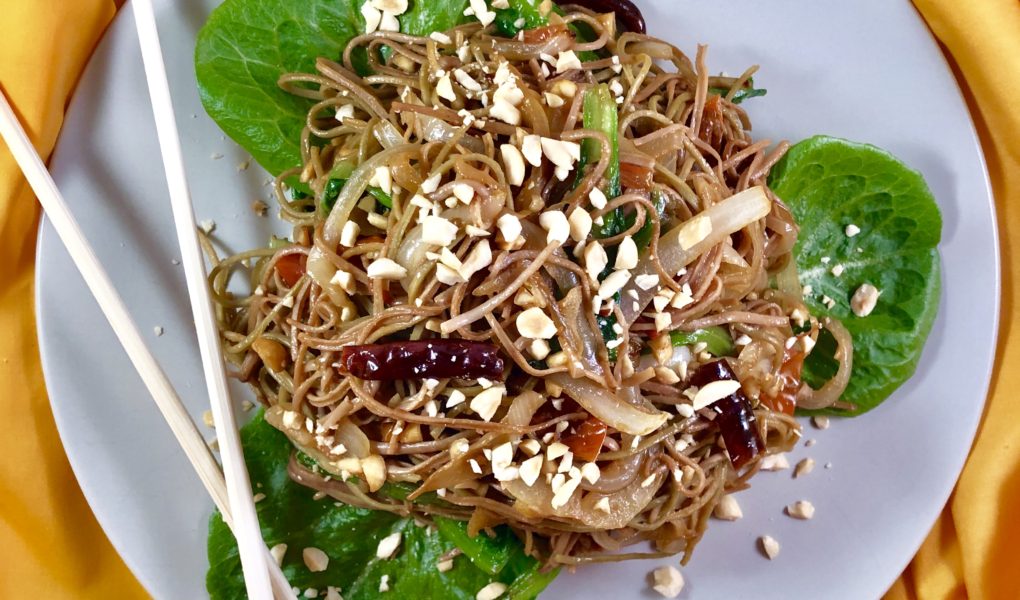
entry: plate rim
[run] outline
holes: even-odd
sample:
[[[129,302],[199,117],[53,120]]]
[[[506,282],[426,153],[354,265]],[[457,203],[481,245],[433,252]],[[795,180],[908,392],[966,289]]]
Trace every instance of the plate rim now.
[[[998,346],[1001,333],[1002,283],[1002,249],[999,228],[999,213],[983,144],[978,129],[975,115],[964,91],[965,78],[958,77],[940,41],[912,1],[910,7],[914,16],[922,24],[929,43],[934,46],[943,69],[950,74],[955,92],[965,111],[971,140],[976,148],[981,171],[982,193],[986,197],[991,216],[991,242],[994,249],[992,258],[994,274],[993,282],[994,298],[994,308],[992,318],[991,359],[982,378],[984,382],[981,392],[981,408],[967,425],[970,439],[966,453],[958,460],[953,469],[955,475],[949,488],[942,493],[940,507],[926,530],[911,544],[915,549],[906,560],[901,562],[898,573],[885,587],[885,592],[891,588],[914,559],[949,503],[977,440],[980,427],[987,412],[994,375],[999,358]],[[942,253],[937,245],[939,260],[940,286],[944,285]]]

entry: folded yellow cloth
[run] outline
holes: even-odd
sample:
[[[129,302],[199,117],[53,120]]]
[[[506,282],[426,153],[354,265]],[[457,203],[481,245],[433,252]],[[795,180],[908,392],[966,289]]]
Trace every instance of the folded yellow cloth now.
[[[915,3],[954,61],[981,133],[998,204],[1003,253],[1003,306],[998,365],[986,417],[955,494],[911,565],[890,591],[888,598],[1020,598],[1020,574],[1012,541],[1020,537],[1020,407],[1008,392],[1020,388],[1020,372],[1008,367],[1020,364],[1020,278],[1011,274],[1020,264],[1020,184],[1020,4],[1015,0],[984,0],[962,3],[952,0],[919,0]],[[37,206],[6,147],[0,141],[0,379],[5,385],[0,400],[3,422],[0,431],[0,515],[0,598],[145,598],[145,594],[108,543],[76,485],[53,424],[40,370],[32,297]],[[0,84],[11,99],[41,154],[48,155],[56,140],[67,101],[89,54],[117,9],[111,0],[7,2],[0,24]]]
[[[48,404],[40,366],[33,311],[34,259],[39,207],[4,143],[0,140],[0,380],[3,384],[0,407],[3,416],[0,432],[0,580],[0,599],[38,598],[146,598],[145,593],[108,542],[80,492],[56,432]],[[0,27],[0,82],[41,154],[48,157],[56,141],[68,101],[84,65],[117,8],[112,0],[34,0],[4,3]]]
[[[1020,3],[1016,0],[978,0],[970,2],[947,0],[915,0],[915,4],[944,47],[959,75],[986,154],[998,212],[1002,266],[1002,300],[997,362],[983,423],[953,496],[909,567],[888,593],[887,599],[1013,599],[1020,598],[1020,554],[1015,545],[1020,536],[1020,406],[1015,395],[1020,386],[1020,200]],[[973,315],[978,320],[988,315]]]

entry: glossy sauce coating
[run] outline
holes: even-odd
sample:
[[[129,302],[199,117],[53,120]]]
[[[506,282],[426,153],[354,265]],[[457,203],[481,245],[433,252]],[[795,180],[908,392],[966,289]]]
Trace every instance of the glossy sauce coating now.
[[[364,345],[355,345],[344,347],[340,362],[340,371],[362,379],[373,380],[391,380],[421,378],[479,378],[500,379],[504,369],[504,360],[496,346],[488,343],[457,339],[436,339],[432,340],[401,341]]]
[[[759,432],[756,419],[751,405],[741,389],[732,394],[713,403],[709,408],[719,413],[713,422],[718,426],[733,466],[738,469],[765,451],[765,446]],[[738,380],[725,358],[701,365],[692,375],[690,383],[700,387],[717,380]]]

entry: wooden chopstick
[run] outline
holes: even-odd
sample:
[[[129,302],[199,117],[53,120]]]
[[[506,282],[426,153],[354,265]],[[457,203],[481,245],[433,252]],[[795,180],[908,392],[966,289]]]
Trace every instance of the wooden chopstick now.
[[[175,437],[228,526],[234,528],[224,477],[217,462],[166,375],[152,354],[105,270],[92,249],[49,173],[14,113],[4,93],[0,89],[0,135],[6,142],[62,242],[85,281]],[[265,548],[263,553],[269,562],[273,586],[278,598],[294,598],[291,587]]]
[[[227,525],[233,530],[234,524],[223,474],[217,462],[166,375],[149,349],[120,296],[87,240],[49,173],[14,113],[4,93],[0,89],[0,134],[6,142],[62,242],[85,281],[175,437]],[[292,588],[263,544],[261,553],[269,566],[273,588],[279,598],[294,598]]]
[[[181,262],[185,275],[213,417],[216,425],[229,503],[234,520],[233,532],[237,540],[248,597],[253,600],[271,600],[272,592],[261,533],[224,369],[220,339],[207,281],[207,274],[197,235],[196,221],[186,178],[180,141],[153,8],[151,0],[136,0],[132,4],[145,71],[181,254]]]

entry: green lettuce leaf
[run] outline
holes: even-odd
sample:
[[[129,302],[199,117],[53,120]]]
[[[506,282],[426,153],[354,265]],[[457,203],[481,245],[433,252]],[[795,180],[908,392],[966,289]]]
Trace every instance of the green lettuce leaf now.
[[[266,496],[256,505],[265,541],[270,545],[288,544],[282,567],[290,583],[301,590],[317,589],[323,597],[328,586],[340,587],[345,600],[378,599],[380,580],[386,574],[390,590],[388,597],[397,598],[472,600],[480,589],[494,580],[509,584],[508,598],[523,599],[534,598],[556,575],[558,571],[540,572],[538,562],[523,553],[522,545],[508,529],[498,528],[494,539],[481,534],[471,539],[463,522],[439,518],[436,529],[421,526],[413,520],[381,511],[370,511],[336,503],[329,498],[315,501],[313,491],[291,481],[286,470],[293,448],[285,436],[258,416],[241,430],[248,469],[256,491]],[[234,600],[245,597],[244,584],[235,540],[218,513],[212,516],[209,527],[207,588],[212,600]],[[327,570],[312,574],[303,563],[302,550],[307,547],[318,547],[330,557]],[[403,535],[400,549],[391,560],[376,559],[375,552],[380,539],[397,531]],[[457,547],[465,554],[454,559],[452,569],[442,574],[436,567],[442,556]],[[403,490],[393,489],[396,496]]]
[[[495,10],[496,16],[494,26],[496,33],[505,37],[515,37],[520,30],[537,28],[548,24],[548,19],[540,12],[539,7],[541,0],[508,0],[508,8]],[[523,19],[523,23],[518,27],[519,19]]]
[[[855,415],[872,410],[914,373],[938,308],[940,285],[940,264],[937,248],[941,235],[941,214],[922,176],[886,152],[876,147],[818,135],[794,145],[772,172],[768,184],[789,205],[801,229],[795,253],[801,284],[812,288],[805,300],[814,314],[835,316],[850,330],[854,341],[853,372],[843,400],[855,406],[854,410],[826,409],[828,414]],[[835,344],[830,338],[821,340],[805,364],[805,379],[816,389],[835,371],[831,351]],[[882,292],[876,307],[868,317],[856,317],[850,309],[850,299],[858,287],[869,282]],[[855,225],[861,232],[852,237],[845,234],[847,225]],[[840,277],[831,273],[836,264],[844,269]],[[824,301],[826,297],[835,302],[830,309]]]
[[[413,35],[424,35],[436,31],[445,31],[475,18],[462,15],[464,11],[469,5],[469,0],[410,0],[409,10],[398,18],[401,24],[401,32]]]
[[[226,134],[251,154],[258,163],[274,175],[300,164],[300,136],[311,101],[289,94],[278,87],[277,80],[286,72],[314,72],[315,58],[323,56],[339,60],[349,40],[364,31],[364,20],[359,11],[365,0],[227,0],[214,10],[199,33],[195,53],[195,65],[200,97],[207,112]],[[466,20],[462,13],[468,4],[467,0],[412,0],[409,10],[399,17],[402,32],[422,35],[447,29]]]

